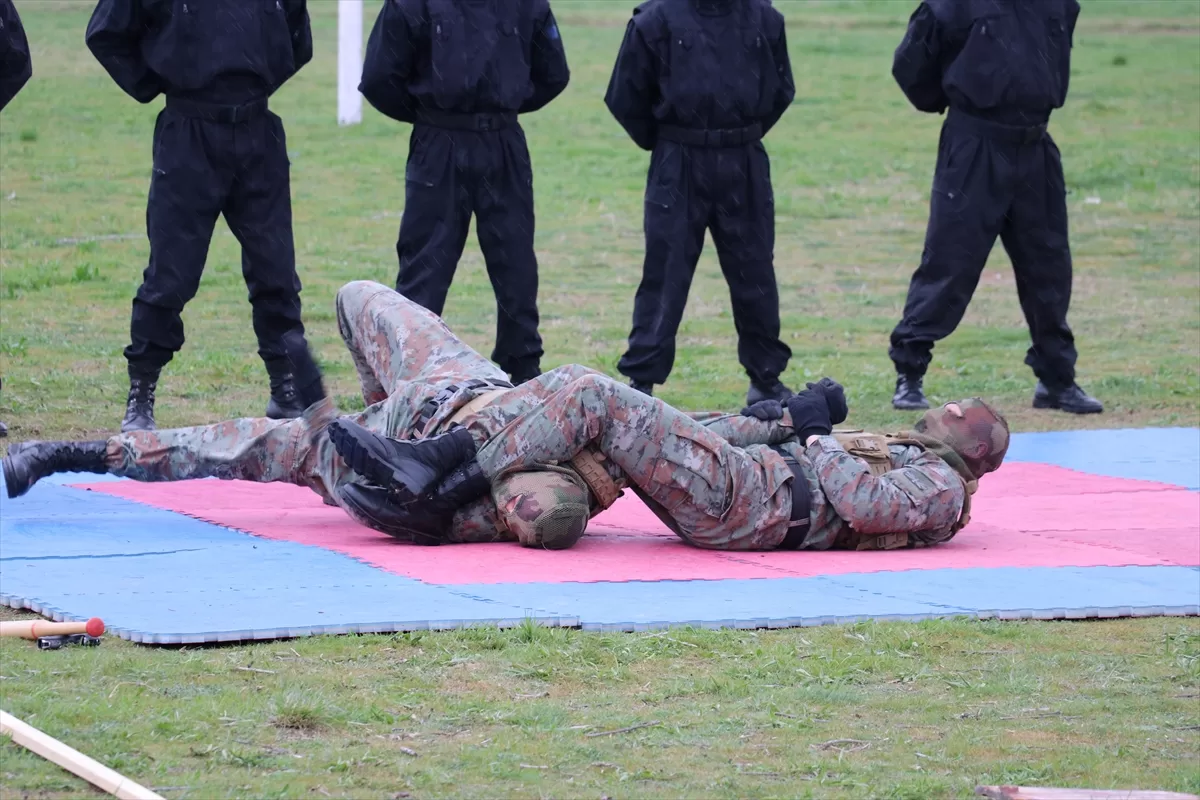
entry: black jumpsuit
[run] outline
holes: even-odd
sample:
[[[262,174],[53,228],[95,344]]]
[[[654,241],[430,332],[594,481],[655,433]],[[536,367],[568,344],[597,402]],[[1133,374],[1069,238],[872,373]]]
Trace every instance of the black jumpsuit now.
[[[86,44],[120,88],[142,104],[166,94],[166,106],[156,120],[147,218],[150,258],[132,307],[131,343],[125,350],[131,375],[155,375],[185,343],[181,311],[198,289],[217,218],[222,213],[242,248],[242,270],[249,292],[259,352],[273,378],[288,371],[284,335],[303,337],[299,280],[295,265],[288,156],[283,121],[267,108],[268,98],[312,58],[312,38],[305,0],[100,0],[87,27]]]
[[[543,351],[537,305],[538,269],[534,248],[534,201],[530,158],[518,115],[542,109],[568,86],[569,71],[559,30],[547,0],[492,0],[488,2],[459,2],[455,0],[386,0],[369,37],[360,91],[373,107],[397,121],[413,123],[406,169],[405,203],[397,244],[399,267],[396,288],[402,294],[440,316],[464,247],[472,214],[476,217],[477,236],[496,298],[498,314],[494,361],[518,381],[537,375]]]
[[[921,263],[912,278],[903,317],[891,335],[890,355],[900,375],[922,376],[928,367],[934,342],[951,334],[962,319],[998,235],[1012,262],[1020,302],[1033,339],[1025,361],[1048,388],[1060,389],[1074,384],[1077,353],[1067,319],[1072,282],[1064,177],[1059,151],[1046,128],[1052,110],[1062,106],[1067,96],[1073,33],[1080,8],[1076,0],[925,0],[912,15],[906,35],[895,54],[893,76],[916,109],[937,114],[949,110],[941,135],[932,189],[930,216]]]
[[[773,263],[774,207],[769,158],[761,140],[793,101],[794,86],[782,15],[765,0],[652,0],[638,7],[627,27],[605,98],[609,110],[639,147],[652,151],[644,203],[645,256],[642,279],[635,298],[632,331],[618,370],[638,384],[664,384],[674,364],[676,336],[707,229],[711,233],[730,292],[740,361],[754,384],[770,386],[785,369],[792,352],[780,338],[779,298]]]
[[[0,0],[0,112],[10,102],[29,80],[32,74],[29,46],[22,23],[12,0]]]
[[[4,109],[29,80],[32,74],[31,60],[27,38],[19,16],[12,0],[0,0],[0,112]],[[7,426],[0,421],[0,436],[7,436]]]

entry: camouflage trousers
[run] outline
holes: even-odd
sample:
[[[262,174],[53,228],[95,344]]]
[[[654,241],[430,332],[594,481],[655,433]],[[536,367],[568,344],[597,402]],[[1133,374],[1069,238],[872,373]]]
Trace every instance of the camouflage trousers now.
[[[338,486],[362,479],[346,467],[323,431],[338,414],[330,400],[309,407],[300,419],[242,418],[204,426],[123,433],[107,440],[109,473],[141,481],[175,481],[210,477],[261,482],[283,482],[306,486],[366,525],[339,497]],[[447,385],[470,378],[504,381],[508,377],[496,366],[455,336],[440,318],[381,284],[358,280],[343,287],[337,295],[336,308],[340,332],[351,354],[368,408],[349,417],[372,430],[394,438],[412,438],[420,432],[419,407]],[[457,512],[448,539],[457,542],[495,541],[513,538],[500,523],[492,499],[485,497]]]
[[[440,318],[387,287],[371,281],[354,281],[338,291],[336,307],[339,329],[356,368],[367,409],[349,417],[371,430],[393,438],[406,439],[440,432],[455,406],[451,404],[425,425],[418,410],[448,385],[472,378],[499,381],[508,377],[498,367],[455,336]],[[111,474],[142,481],[174,481],[210,477],[261,482],[285,482],[306,486],[362,523],[369,524],[341,502],[337,487],[362,479],[345,466],[323,430],[339,414],[328,399],[312,406],[297,420],[245,418],[204,426],[123,433],[108,439],[108,463]],[[599,374],[575,365],[556,369],[506,394],[463,423],[479,440],[487,440],[584,377]],[[792,434],[790,428],[738,415],[701,412],[694,415],[714,438],[722,438],[739,446],[782,441]],[[509,541],[515,538],[501,522],[493,499],[489,495],[457,511],[446,539],[451,542]],[[468,393],[457,401],[459,407],[470,397]]]
[[[621,469],[653,511],[684,540],[701,548],[732,550],[773,549],[784,539],[790,518],[792,473],[780,456],[765,445],[779,433],[769,424],[743,417],[715,426],[701,424],[665,403],[601,375],[586,375],[556,393],[491,439],[482,443],[477,458],[485,474],[495,481],[512,472],[534,468],[539,463],[568,460],[585,447],[594,446]],[[726,423],[746,447],[736,447],[718,433]],[[761,443],[748,442],[756,435]]]

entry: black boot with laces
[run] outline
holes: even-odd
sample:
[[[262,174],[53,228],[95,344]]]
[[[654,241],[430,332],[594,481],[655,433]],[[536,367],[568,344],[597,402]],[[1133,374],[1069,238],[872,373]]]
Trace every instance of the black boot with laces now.
[[[4,478],[8,497],[13,498],[23,495],[39,480],[53,474],[67,472],[107,474],[106,455],[107,443],[103,441],[75,442],[46,442],[30,441],[11,446],[2,463]]]
[[[406,503],[429,494],[453,471],[466,462],[474,460],[476,448],[472,437],[466,428],[456,427],[447,432],[430,437],[412,440],[394,440],[371,431],[348,418],[344,417],[333,421],[328,427],[328,435],[336,451],[351,469],[375,485],[392,492],[395,502]]]
[[[266,407],[265,416],[271,419],[293,419],[301,416],[305,409],[300,400],[296,388],[294,375],[289,372],[278,376],[272,376],[270,387],[270,398]]]
[[[142,430],[154,430],[156,426],[154,416],[155,394],[158,375],[150,373],[135,373],[130,371],[130,385],[125,416],[121,424],[121,431],[126,432]]]
[[[266,417],[273,419],[291,419],[300,417],[311,405],[325,398],[326,394],[323,385],[321,372],[301,331],[293,330],[282,335],[281,341],[285,353],[284,357],[264,362],[270,378],[271,395],[266,410]]]
[[[902,373],[897,375],[896,387],[892,401],[893,407],[898,410],[921,410],[929,408],[929,403],[923,391],[923,376],[919,375]]]

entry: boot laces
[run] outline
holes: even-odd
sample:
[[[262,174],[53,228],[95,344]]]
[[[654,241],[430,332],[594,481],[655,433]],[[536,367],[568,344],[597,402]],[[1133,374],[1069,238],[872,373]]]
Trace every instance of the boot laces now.
[[[295,385],[294,376],[288,375],[281,378],[278,383],[272,386],[272,394],[280,404],[290,405],[295,402],[297,395],[297,390]]]
[[[136,378],[131,380],[127,404],[127,410],[133,411],[135,410],[144,412],[153,407],[155,400],[156,381],[145,381]]]
[[[49,466],[55,472],[71,471],[77,467],[85,467],[84,461],[91,455],[85,451],[83,447],[76,443],[64,443],[55,449],[47,460]]]

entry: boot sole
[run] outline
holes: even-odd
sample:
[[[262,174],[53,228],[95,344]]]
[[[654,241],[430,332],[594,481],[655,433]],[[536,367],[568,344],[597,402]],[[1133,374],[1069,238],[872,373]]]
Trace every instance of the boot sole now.
[[[1047,400],[1042,400],[1035,398],[1032,403],[1033,409],[1046,410],[1059,410],[1065,412],[1080,415],[1103,413],[1103,408],[1087,408],[1069,407]]]
[[[6,493],[10,500],[20,495],[14,492],[14,486],[17,478],[11,473],[10,459],[6,456],[3,460],[3,471]]]
[[[28,443],[19,443],[9,448],[7,455],[3,458],[2,463],[6,494],[10,499],[18,497],[27,492],[31,486],[27,486],[21,491],[15,491],[17,484],[20,482],[18,477],[13,470],[12,463],[12,456],[20,454],[26,447]]]
[[[892,407],[896,410],[907,411],[926,410],[930,408],[930,404],[899,403],[893,402]]]
[[[354,423],[341,420],[336,420],[329,425],[327,431],[335,449],[350,468],[373,483],[394,493],[398,502],[411,502],[417,498],[416,493],[408,486],[397,478],[394,471],[385,464],[385,455],[377,450],[374,435]]]

